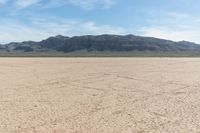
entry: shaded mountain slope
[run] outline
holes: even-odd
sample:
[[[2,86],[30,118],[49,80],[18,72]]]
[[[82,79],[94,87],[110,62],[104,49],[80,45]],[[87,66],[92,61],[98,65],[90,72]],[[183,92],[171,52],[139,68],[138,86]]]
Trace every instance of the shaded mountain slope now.
[[[0,45],[0,52],[11,53],[17,53],[30,52],[35,53],[33,52],[42,53],[48,52],[65,53],[81,51],[85,51],[89,53],[92,52],[130,52],[128,53],[135,52],[139,52],[143,53],[147,52],[158,53],[164,52],[175,53],[185,52],[186,53],[200,53],[200,45],[191,42],[183,41],[178,42],[167,40],[150,37],[144,37],[132,35],[96,35],[98,36],[90,35],[81,36],[67,37],[59,35],[57,36],[48,38],[39,42],[30,41],[20,42],[13,42],[8,44],[2,45]]]

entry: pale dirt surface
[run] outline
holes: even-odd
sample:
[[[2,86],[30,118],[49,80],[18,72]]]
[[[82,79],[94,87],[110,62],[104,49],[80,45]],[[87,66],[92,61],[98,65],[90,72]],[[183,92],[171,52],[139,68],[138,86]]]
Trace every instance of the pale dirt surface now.
[[[200,59],[196,58],[0,58],[0,133],[143,133],[150,132],[163,133],[167,132],[172,133],[185,133],[200,132]]]

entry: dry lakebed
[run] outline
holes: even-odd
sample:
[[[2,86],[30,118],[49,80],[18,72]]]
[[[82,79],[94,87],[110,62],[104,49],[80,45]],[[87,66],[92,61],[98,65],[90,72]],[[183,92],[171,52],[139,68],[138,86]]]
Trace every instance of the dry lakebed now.
[[[200,132],[200,58],[0,58],[0,132],[3,133],[161,133],[192,133]]]

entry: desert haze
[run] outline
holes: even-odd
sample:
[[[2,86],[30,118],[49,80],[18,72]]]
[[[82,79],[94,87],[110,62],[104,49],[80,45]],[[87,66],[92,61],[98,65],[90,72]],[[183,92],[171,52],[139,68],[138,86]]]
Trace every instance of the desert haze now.
[[[0,133],[83,133],[128,133],[163,132],[199,132],[200,130],[200,74],[200,58],[0,58],[0,114]]]

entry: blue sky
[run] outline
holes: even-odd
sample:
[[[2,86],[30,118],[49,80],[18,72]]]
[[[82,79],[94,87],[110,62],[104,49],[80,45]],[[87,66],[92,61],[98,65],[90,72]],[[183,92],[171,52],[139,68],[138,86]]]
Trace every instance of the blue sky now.
[[[38,41],[48,37],[60,34],[68,36],[91,34],[97,35],[98,34],[133,34],[145,36],[150,36],[178,41],[182,40],[186,40],[200,43],[200,8],[199,10],[200,1],[196,0],[0,0],[0,43],[5,43],[13,41],[20,41],[31,40]]]

